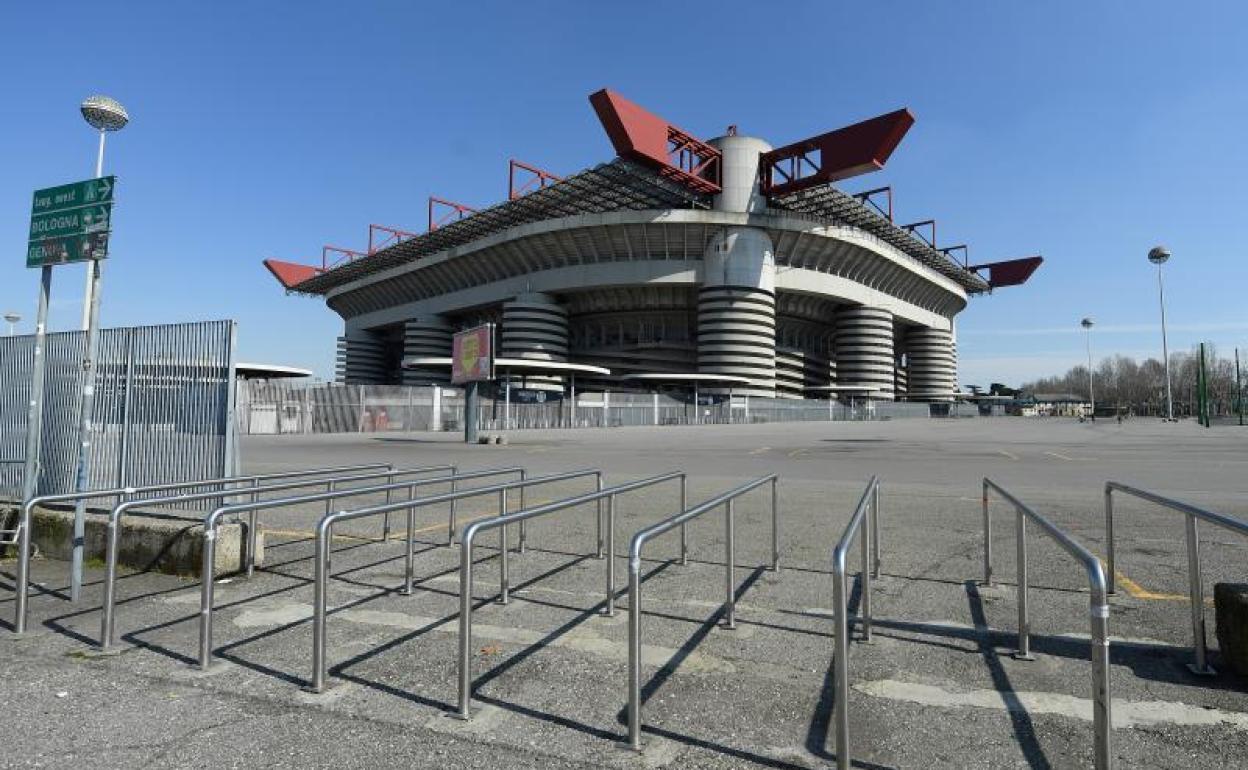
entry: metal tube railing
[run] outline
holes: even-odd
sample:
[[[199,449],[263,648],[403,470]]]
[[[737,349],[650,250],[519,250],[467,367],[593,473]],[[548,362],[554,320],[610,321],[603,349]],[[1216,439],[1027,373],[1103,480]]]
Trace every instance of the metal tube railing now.
[[[522,479],[526,476],[524,468],[509,467],[461,473],[451,476],[419,479],[404,483],[351,489],[223,506],[211,512],[204,520],[205,542],[201,575],[201,598],[199,644],[199,662],[202,670],[209,670],[211,663],[212,631],[215,584],[215,549],[216,529],[221,519],[232,513],[251,512],[250,526],[254,529],[258,526],[258,512],[261,510],[324,500],[328,501],[345,497],[373,494],[383,491],[406,490],[410,501],[415,498],[417,489],[428,485],[469,480],[513,473],[518,473]],[[414,565],[413,560],[415,519],[413,508],[408,511],[405,557],[406,586],[403,593],[410,596]],[[252,574],[248,564],[248,575]]]
[[[372,463],[359,465],[331,467],[192,481],[184,481],[134,487],[123,487],[54,495],[36,496],[23,503],[18,525],[19,556],[14,617],[14,633],[21,634],[25,632],[28,615],[29,574],[30,564],[31,521],[34,508],[41,504],[67,502],[98,498],[123,498],[142,493],[239,483],[249,483],[254,487],[261,481],[305,477],[379,468],[390,469],[394,466],[387,463]]]
[[[329,546],[333,526],[336,522],[380,515],[390,512],[490,494],[498,494],[500,504],[499,517],[506,512],[506,491],[589,476],[601,478],[601,469],[586,469],[536,477],[491,486],[434,495],[359,509],[337,512],[321,518],[317,530],[314,595],[312,680],[310,689],[316,692],[324,691],[326,675],[326,638],[327,596],[329,565]],[[505,565],[508,551],[506,544],[506,529],[500,533],[500,554]],[[411,591],[410,575],[405,581],[405,590]],[[467,528],[462,537],[467,537]]]
[[[688,522],[706,513],[723,507],[725,511],[725,565],[726,569],[724,614],[726,629],[736,629],[735,606],[735,557],[734,500],[739,497],[767,483],[772,484],[772,570],[779,571],[777,498],[778,478],[775,473],[749,482],[690,508],[685,508],[678,514],[633,534],[629,549],[629,620],[628,709],[629,727],[628,746],[635,750],[641,751],[641,603],[640,590],[641,582],[642,550],[647,542],[680,526],[682,537]],[[461,656],[466,651],[461,646]]]
[[[398,469],[330,478],[301,479],[262,486],[215,492],[192,493],[125,501],[120,503],[110,511],[107,525],[106,542],[106,564],[99,644],[101,649],[108,650],[115,641],[114,629],[116,597],[116,577],[120,546],[120,519],[138,506],[165,505],[248,495],[252,496],[253,504],[266,503],[257,499],[258,493],[282,491],[326,483],[328,490],[325,495],[355,495],[385,491],[389,500],[391,489],[404,488],[407,484],[393,484],[370,488],[337,489],[336,483],[384,478],[392,481],[397,477],[423,473],[444,469],[449,466],[425,466],[407,469]],[[205,530],[204,556],[215,559],[215,542],[216,530]],[[255,543],[255,539],[249,538],[249,543]]]
[[[835,672],[836,722],[835,733],[837,770],[847,770],[851,767],[849,741],[849,687],[848,664],[849,634],[847,574],[847,554],[855,536],[860,531],[862,548],[860,622],[862,641],[871,641],[871,578],[879,575],[878,525],[879,479],[873,476],[862,494],[846,527],[833,552],[833,576],[835,631]]]
[[[613,608],[615,590],[614,581],[614,496],[676,479],[685,480],[685,472],[677,471],[630,482],[523,510],[501,517],[477,522],[466,528],[461,543],[460,584],[458,710],[456,716],[464,720],[471,719],[471,699],[472,597],[473,575],[472,542],[476,534],[484,529],[499,528],[505,533],[507,524],[542,516],[603,499],[607,499],[607,535],[608,539],[607,558],[608,579],[606,605]],[[508,579],[505,559],[501,566],[500,602],[507,603]]]
[[[1116,566],[1112,492],[1118,491],[1184,514],[1188,562],[1189,596],[1194,652],[1194,661],[1187,666],[1193,673],[1204,676],[1216,675],[1216,671],[1208,664],[1203,588],[1197,520],[1203,520],[1248,538],[1248,522],[1117,482],[1106,482],[1104,491],[1107,552],[1108,592],[1113,595],[1116,589]]]
[[[1031,660],[1029,645],[1030,633],[1027,605],[1028,580],[1025,520],[1030,519],[1046,534],[1083,565],[1087,574],[1090,590],[1090,613],[1093,712],[1094,722],[1094,766],[1100,770],[1109,770],[1113,765],[1111,749],[1111,700],[1109,670],[1109,648],[1108,625],[1109,612],[1107,583],[1101,562],[1091,552],[1045,518],[1034,511],[990,479],[983,478],[984,522],[988,522],[989,491],[993,490],[1015,509],[1016,524],[1019,613],[1018,648],[1013,657],[1023,660]],[[985,554],[985,585],[991,585],[991,562]],[[985,544],[990,543],[990,531],[985,529]]]

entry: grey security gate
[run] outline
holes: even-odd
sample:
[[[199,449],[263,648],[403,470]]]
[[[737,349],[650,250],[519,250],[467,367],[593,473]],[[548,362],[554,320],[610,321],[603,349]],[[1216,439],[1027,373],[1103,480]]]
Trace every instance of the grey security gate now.
[[[94,376],[95,397],[91,442],[91,487],[102,488],[227,476],[233,467],[234,439],[231,412],[233,398],[235,324],[231,320],[167,325],[101,329]],[[38,495],[73,492],[76,473],[80,398],[86,337],[82,331],[47,334],[45,351],[46,371]],[[33,335],[0,337],[0,475],[0,498],[19,499],[25,446],[34,339]]]

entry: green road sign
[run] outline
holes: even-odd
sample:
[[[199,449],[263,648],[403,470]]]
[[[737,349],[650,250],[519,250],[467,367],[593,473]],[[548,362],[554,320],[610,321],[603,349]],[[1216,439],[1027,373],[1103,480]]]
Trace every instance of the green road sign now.
[[[80,262],[107,257],[109,232],[98,232],[32,241],[28,246],[27,267],[33,267]]]
[[[86,206],[75,209],[31,216],[29,239],[32,243],[48,238],[54,238],[109,230],[111,204]]]
[[[35,191],[32,206],[32,216],[75,208],[86,205],[112,203],[116,177],[108,176]]]
[[[27,267],[34,267],[102,259],[107,256],[108,235],[111,228],[111,212],[116,177],[108,176],[35,191],[33,198],[27,257]]]

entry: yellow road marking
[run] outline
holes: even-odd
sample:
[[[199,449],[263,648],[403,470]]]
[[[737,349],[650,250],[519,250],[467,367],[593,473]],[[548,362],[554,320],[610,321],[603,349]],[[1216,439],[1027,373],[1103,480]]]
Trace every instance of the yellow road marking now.
[[[1015,461],[1020,460],[1018,456],[1012,453],[1005,450],[998,450],[1000,454],[1004,455],[1010,459]]]
[[[1119,570],[1115,569],[1114,573],[1117,584],[1121,585],[1131,597],[1144,600],[1189,602],[1189,597],[1183,594],[1161,593],[1149,591],[1128,577]],[[1205,605],[1212,606],[1213,602],[1211,598],[1205,600]]]
[[[793,458],[798,456],[806,452],[808,450],[804,449],[799,449],[793,450],[787,453],[787,457]]]

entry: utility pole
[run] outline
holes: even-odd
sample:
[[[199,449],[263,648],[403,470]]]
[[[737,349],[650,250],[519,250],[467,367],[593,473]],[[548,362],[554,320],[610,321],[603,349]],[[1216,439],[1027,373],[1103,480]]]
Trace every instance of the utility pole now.
[[[1239,350],[1237,347],[1235,350],[1236,376],[1236,401],[1240,427],[1244,425],[1243,389],[1241,376]]]

